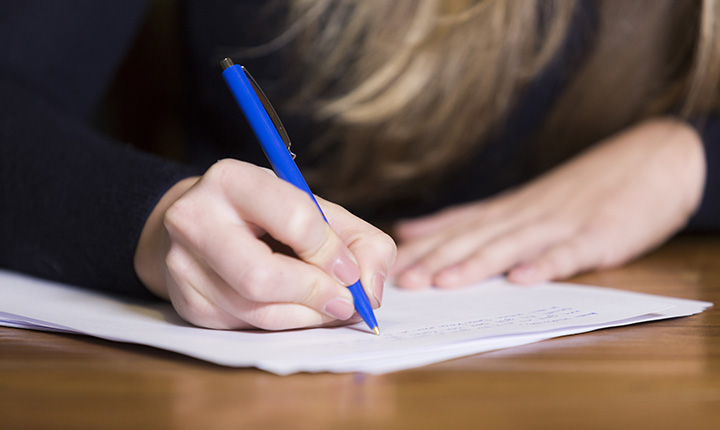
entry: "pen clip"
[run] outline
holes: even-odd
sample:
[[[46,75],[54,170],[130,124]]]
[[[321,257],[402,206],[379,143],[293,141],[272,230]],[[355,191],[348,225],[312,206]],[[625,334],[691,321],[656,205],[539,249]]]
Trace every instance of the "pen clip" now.
[[[245,74],[270,118],[293,159],[297,156],[291,151],[291,143],[288,135],[278,115],[260,87],[249,72],[243,65],[241,68]]]

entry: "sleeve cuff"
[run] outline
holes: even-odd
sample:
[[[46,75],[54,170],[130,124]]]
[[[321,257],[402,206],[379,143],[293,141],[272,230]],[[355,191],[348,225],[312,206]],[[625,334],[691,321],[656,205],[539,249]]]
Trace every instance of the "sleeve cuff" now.
[[[706,166],[706,178],[701,202],[697,210],[688,223],[687,230],[694,231],[720,231],[720,116],[713,114],[690,122],[695,128],[702,139],[705,154]]]

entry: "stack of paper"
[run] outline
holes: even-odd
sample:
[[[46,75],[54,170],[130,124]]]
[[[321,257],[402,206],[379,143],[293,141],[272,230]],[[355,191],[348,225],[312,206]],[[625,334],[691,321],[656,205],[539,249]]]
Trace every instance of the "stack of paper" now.
[[[361,323],[346,327],[299,330],[283,332],[239,331],[223,331],[197,328],[182,321],[169,304],[134,301],[36,279],[0,270],[0,325],[24,328],[85,334],[115,341],[143,344],[172,351],[227,366],[255,367],[282,375],[298,372],[355,372],[384,373],[428,364],[457,357],[534,342],[554,337],[586,332],[598,329],[695,314],[713,305],[707,302],[671,298],[575,284],[547,283],[529,287],[513,285],[500,278],[464,289],[451,291],[433,290],[409,292],[386,287],[383,305],[376,313],[382,334],[376,337]]]

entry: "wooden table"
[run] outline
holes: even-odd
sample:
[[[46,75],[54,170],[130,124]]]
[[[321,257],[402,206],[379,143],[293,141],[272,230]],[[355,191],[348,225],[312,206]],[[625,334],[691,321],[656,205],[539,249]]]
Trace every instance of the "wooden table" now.
[[[587,333],[459,359],[417,369],[378,376],[359,374],[301,374],[282,378],[256,370],[225,368],[149,347],[119,344],[82,336],[53,334],[8,328],[0,328],[0,429],[244,429],[248,428],[375,429],[435,429],[458,428],[508,429],[720,429],[720,310],[716,307],[696,316]],[[624,268],[580,276],[571,281],[709,301],[720,304],[720,236],[687,236],[676,239],[656,252]]]

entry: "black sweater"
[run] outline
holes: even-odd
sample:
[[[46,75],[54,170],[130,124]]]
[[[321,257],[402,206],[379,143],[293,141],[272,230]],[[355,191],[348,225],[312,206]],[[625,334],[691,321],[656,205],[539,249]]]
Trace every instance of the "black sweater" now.
[[[215,160],[230,156],[265,165],[265,161],[220,76],[219,60],[235,47],[260,45],[276,35],[278,14],[264,10],[263,1],[193,0],[183,1],[181,62],[186,77],[184,103],[187,163],[174,162],[139,150],[131,144],[111,138],[96,123],[97,113],[137,35],[149,7],[146,0],[75,0],[60,2],[52,0],[24,0],[20,2],[0,2],[0,267],[86,287],[141,296],[148,295],[134,273],[132,260],[141,230],[152,208],[167,189],[182,178],[201,173]],[[525,137],[540,123],[568,77],[577,47],[568,41],[564,51],[529,88],[507,123],[512,125],[478,157],[471,167],[458,173],[446,193],[413,212],[425,212],[449,204],[489,195],[526,178],[516,177],[497,180],[499,169],[520,150]],[[702,205],[690,225],[705,229],[720,229],[720,121],[710,118],[702,129],[709,171]],[[283,60],[278,55],[269,55],[244,61],[273,101],[282,96]],[[283,117],[298,154],[312,137],[312,127],[294,118]],[[175,70],[152,70],[156,74],[173,74]],[[478,184],[469,193],[467,183]]]

